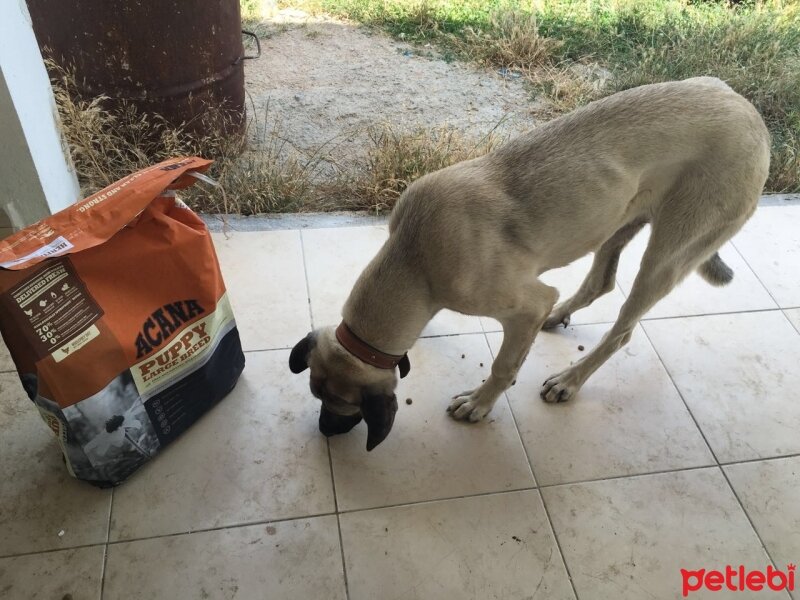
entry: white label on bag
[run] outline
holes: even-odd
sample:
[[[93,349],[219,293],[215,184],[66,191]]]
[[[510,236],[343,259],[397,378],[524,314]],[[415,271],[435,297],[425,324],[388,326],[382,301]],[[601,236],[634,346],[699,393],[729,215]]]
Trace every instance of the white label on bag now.
[[[0,268],[7,268],[21,264],[35,258],[42,257],[51,257],[58,256],[65,253],[75,246],[63,237],[60,236],[55,238],[47,244],[43,246],[31,253],[23,257],[10,261],[0,263]]]
[[[93,324],[86,330],[71,340],[66,344],[60,347],[53,352],[52,355],[56,363],[60,362],[69,356],[70,356],[82,348],[91,341],[100,335],[100,332],[96,325]]]

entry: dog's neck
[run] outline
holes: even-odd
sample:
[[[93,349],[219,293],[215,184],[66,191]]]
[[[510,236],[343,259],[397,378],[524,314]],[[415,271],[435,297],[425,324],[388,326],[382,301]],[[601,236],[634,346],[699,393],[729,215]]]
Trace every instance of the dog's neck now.
[[[405,259],[386,245],[361,274],[343,308],[343,318],[352,331],[362,340],[377,349],[387,354],[402,355],[410,349],[436,311],[430,306],[428,286],[421,274],[410,266]]]

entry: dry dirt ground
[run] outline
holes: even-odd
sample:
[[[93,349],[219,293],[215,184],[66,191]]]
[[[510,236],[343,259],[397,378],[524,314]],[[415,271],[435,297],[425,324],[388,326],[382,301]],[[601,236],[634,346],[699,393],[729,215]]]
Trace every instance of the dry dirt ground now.
[[[246,62],[246,87],[248,94],[248,109],[260,125],[278,126],[282,135],[301,151],[313,151],[323,144],[334,145],[339,153],[359,153],[365,150],[365,129],[374,124],[387,123],[396,128],[436,127],[449,125],[477,138],[495,128],[505,135],[514,135],[531,128],[537,123],[533,113],[539,106],[520,80],[467,65],[445,61],[431,48],[417,48],[350,24],[308,15],[299,11],[283,11],[260,24],[262,53],[261,58]]]

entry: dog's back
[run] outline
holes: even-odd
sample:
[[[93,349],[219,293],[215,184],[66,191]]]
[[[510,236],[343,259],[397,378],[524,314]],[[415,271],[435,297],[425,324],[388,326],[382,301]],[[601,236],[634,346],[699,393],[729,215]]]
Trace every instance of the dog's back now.
[[[625,196],[625,187],[649,188],[655,193],[682,169],[694,166],[743,180],[754,179],[752,185],[761,189],[767,175],[769,156],[769,134],[759,114],[749,102],[717,78],[703,77],[682,81],[641,86],[602,99],[546,124],[510,142],[485,158],[503,171],[507,181],[507,191],[523,202],[534,193],[542,199],[573,192],[606,191]]]
[[[448,242],[462,242],[471,237],[474,251],[481,251],[482,241],[474,239],[483,222],[503,231],[508,242],[522,246],[543,261],[541,269],[561,266],[595,249],[621,227],[637,219],[650,221],[671,196],[687,193],[686,182],[701,182],[715,193],[697,193],[696,201],[713,201],[731,210],[716,210],[720,219],[752,213],[769,170],[769,133],[754,106],[719,79],[703,77],[681,81],[641,86],[599,100],[539,127],[480,158],[464,162],[423,177],[409,187],[392,215],[390,230],[395,231],[403,221],[411,221],[408,235],[425,235],[423,230],[448,231]],[[554,221],[561,225],[557,236],[552,230]]]

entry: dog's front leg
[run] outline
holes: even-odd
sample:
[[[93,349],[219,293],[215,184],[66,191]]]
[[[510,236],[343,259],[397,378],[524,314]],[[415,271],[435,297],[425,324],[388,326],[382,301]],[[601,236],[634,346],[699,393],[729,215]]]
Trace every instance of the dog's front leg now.
[[[556,290],[537,281],[534,293],[526,297],[529,306],[526,311],[507,316],[497,316],[503,327],[504,335],[501,347],[492,365],[490,375],[482,385],[474,390],[461,393],[453,398],[447,410],[456,420],[480,421],[490,412],[499,396],[509,387],[515,379],[519,369],[526,358],[536,335],[540,330],[558,295]]]

